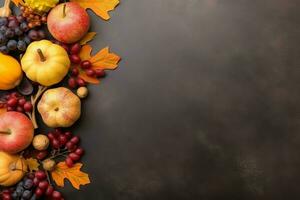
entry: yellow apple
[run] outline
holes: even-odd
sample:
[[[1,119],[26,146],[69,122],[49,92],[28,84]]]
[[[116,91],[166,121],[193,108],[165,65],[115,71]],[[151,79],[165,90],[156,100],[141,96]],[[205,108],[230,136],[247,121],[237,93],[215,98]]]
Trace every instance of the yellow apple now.
[[[81,114],[81,102],[79,98],[73,92],[68,89],[63,87],[58,88],[50,89],[45,92],[42,97],[38,104],[38,110],[41,115],[43,120],[46,125],[53,128],[60,127],[69,127],[73,125],[79,118]]]

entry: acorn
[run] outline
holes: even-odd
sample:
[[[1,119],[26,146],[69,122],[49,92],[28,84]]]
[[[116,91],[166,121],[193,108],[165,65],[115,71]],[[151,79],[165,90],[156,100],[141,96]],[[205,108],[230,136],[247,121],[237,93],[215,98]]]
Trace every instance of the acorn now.
[[[48,148],[49,144],[49,140],[47,136],[42,134],[38,134],[40,135],[36,135],[33,139],[33,140],[32,144],[35,149],[40,151],[45,150]]]

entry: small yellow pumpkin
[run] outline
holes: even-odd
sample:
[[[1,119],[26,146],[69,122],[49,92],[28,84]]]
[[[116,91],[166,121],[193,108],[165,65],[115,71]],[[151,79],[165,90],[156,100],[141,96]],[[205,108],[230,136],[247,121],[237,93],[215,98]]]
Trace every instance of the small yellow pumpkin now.
[[[29,79],[40,84],[44,86],[50,86],[59,83],[67,74],[70,67],[70,62],[69,57],[67,53],[64,48],[47,40],[42,40],[40,41],[34,42],[29,45],[24,55],[21,60],[22,68],[26,75]]]
[[[22,72],[21,67],[18,61],[12,57],[4,54],[0,53],[0,90],[7,90],[12,89],[18,85],[22,79]]]
[[[45,92],[42,97],[37,106],[38,110],[41,115],[44,122],[47,126],[52,128],[61,127],[69,127],[73,125],[79,118],[81,114],[81,102],[78,96],[68,89],[63,87],[58,88],[50,89]]]
[[[20,181],[24,176],[27,170],[27,166],[24,159],[18,155],[12,155],[4,152],[0,152],[0,185],[3,186],[8,187],[14,185]]]

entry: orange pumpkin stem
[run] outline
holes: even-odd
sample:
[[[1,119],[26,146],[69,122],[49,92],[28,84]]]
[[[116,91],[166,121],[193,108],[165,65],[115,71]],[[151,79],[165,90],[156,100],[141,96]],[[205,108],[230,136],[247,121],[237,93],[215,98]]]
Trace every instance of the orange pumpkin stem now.
[[[39,55],[42,62],[45,62],[46,60],[46,59],[41,49],[37,49],[37,51]]]

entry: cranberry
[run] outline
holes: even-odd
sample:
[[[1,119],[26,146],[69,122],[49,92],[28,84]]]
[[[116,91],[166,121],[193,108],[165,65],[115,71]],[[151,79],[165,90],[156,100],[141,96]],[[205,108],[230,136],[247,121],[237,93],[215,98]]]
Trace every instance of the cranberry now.
[[[105,77],[106,73],[105,74],[105,70],[101,69],[97,69],[95,70],[96,76],[100,78]]]
[[[77,67],[74,67],[72,70],[72,76],[76,76],[75,77],[79,75],[79,71]]]
[[[71,89],[72,89],[76,88],[77,84],[76,80],[74,78],[71,78],[68,80],[68,84]]]
[[[90,77],[94,77],[95,73],[95,70],[91,69],[86,69],[85,71],[88,77],[89,76]]]
[[[70,153],[69,156],[73,161],[77,161],[81,158],[80,157],[78,154],[74,153]]]
[[[91,68],[92,65],[90,61],[89,60],[85,60],[80,63],[82,64],[80,64],[83,69],[87,69]]]
[[[15,107],[16,106],[18,102],[17,98],[11,98],[7,101],[7,105],[13,107]]]
[[[75,54],[71,54],[73,55],[70,55],[70,59],[72,63],[76,64],[80,64],[81,62],[81,60],[79,56]]]
[[[29,101],[25,103],[24,106],[24,110],[27,112],[31,112],[33,108],[32,103],[31,105],[31,101],[30,103]]]
[[[77,148],[75,151],[76,154],[80,156],[82,156],[84,154],[84,150],[81,148]]]
[[[39,179],[40,180],[44,180],[46,177],[46,175],[44,171],[38,170],[40,171],[35,172],[35,177]]]
[[[54,191],[54,190],[53,186],[49,185],[47,189],[45,194],[47,195],[45,196],[51,196]]]
[[[73,136],[71,140],[69,141],[72,142],[74,144],[78,144],[80,140],[81,139],[77,136]]]
[[[74,163],[72,159],[69,157],[67,157],[65,161],[66,165],[70,168],[71,167],[73,167]]]
[[[48,188],[49,184],[47,181],[43,181],[39,183],[38,186],[40,189],[45,190]]]
[[[86,85],[85,81],[81,78],[77,78],[77,80],[76,81],[79,86],[82,87]]]
[[[18,105],[20,106],[24,106],[25,102],[26,104],[26,99],[24,98],[22,98],[18,100]]]
[[[81,45],[78,43],[76,43],[72,45],[70,49],[70,52],[73,56],[75,54],[79,54],[81,49]]]

